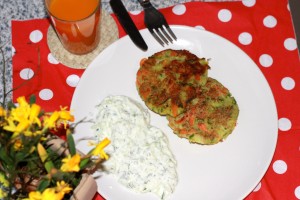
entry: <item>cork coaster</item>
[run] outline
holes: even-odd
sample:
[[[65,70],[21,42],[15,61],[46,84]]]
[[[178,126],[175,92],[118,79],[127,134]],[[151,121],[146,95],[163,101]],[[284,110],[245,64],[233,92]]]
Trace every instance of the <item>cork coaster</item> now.
[[[69,52],[65,50],[56,34],[54,29],[50,25],[47,34],[47,42],[50,50],[54,58],[59,62],[71,68],[79,69],[83,69],[87,67],[96,56],[101,52],[108,46],[119,38],[119,34],[117,25],[113,18],[106,11],[102,10],[101,12],[100,31],[100,41],[98,47],[90,53],[83,55],[76,55]]]

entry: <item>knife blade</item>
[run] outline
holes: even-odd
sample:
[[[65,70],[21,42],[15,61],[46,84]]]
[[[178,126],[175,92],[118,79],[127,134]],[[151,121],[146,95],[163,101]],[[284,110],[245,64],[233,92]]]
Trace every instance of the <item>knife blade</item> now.
[[[300,58],[300,1],[298,0],[289,0],[289,3],[291,14],[294,27],[294,31],[296,36],[297,46],[298,46],[298,50],[299,60]]]
[[[110,0],[110,5],[118,20],[127,34],[128,34],[133,43],[140,48],[145,51],[149,48],[148,47],[139,31],[135,25],[132,19],[128,13],[124,5],[121,0]]]

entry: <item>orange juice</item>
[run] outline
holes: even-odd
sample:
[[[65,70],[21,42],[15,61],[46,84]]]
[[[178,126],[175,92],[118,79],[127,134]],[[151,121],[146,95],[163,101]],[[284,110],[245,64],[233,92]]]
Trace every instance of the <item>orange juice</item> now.
[[[93,13],[97,7],[99,3],[99,0],[52,0],[50,3],[49,8],[50,12],[56,17],[60,19],[70,21],[74,21],[81,20],[87,17]]]
[[[77,54],[83,54],[88,53],[96,48],[99,42],[100,38],[100,32],[99,28],[100,18],[100,0],[46,0],[46,5],[50,18],[58,36],[65,49],[72,53]]]

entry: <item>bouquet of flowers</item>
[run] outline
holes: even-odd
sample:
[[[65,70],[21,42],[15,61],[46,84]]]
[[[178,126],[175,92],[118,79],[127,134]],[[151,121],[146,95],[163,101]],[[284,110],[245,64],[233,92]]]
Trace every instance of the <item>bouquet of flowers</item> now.
[[[6,108],[0,107],[0,199],[52,200],[69,199],[75,195],[73,191],[80,182],[83,175],[92,173],[101,166],[102,161],[108,159],[108,155],[103,150],[111,141],[106,138],[98,144],[91,144],[96,146],[87,154],[83,155],[76,150],[75,143],[72,134],[76,125],[73,123],[74,119],[73,115],[65,108],[49,113],[43,112],[40,106],[35,103],[35,98],[30,98],[28,103],[24,97],[19,97],[16,104],[10,104]],[[65,140],[55,147],[54,142],[59,138],[56,133],[63,130],[66,135]]]

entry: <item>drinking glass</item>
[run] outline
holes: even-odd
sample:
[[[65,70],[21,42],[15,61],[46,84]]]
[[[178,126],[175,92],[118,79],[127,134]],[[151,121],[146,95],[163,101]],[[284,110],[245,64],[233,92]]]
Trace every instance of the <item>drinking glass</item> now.
[[[45,0],[45,5],[52,23],[57,35],[61,42],[64,48],[71,53],[79,55],[86,54],[94,50],[98,46],[100,39],[100,32],[99,28],[100,24],[100,15],[101,11],[100,4],[100,0]]]

